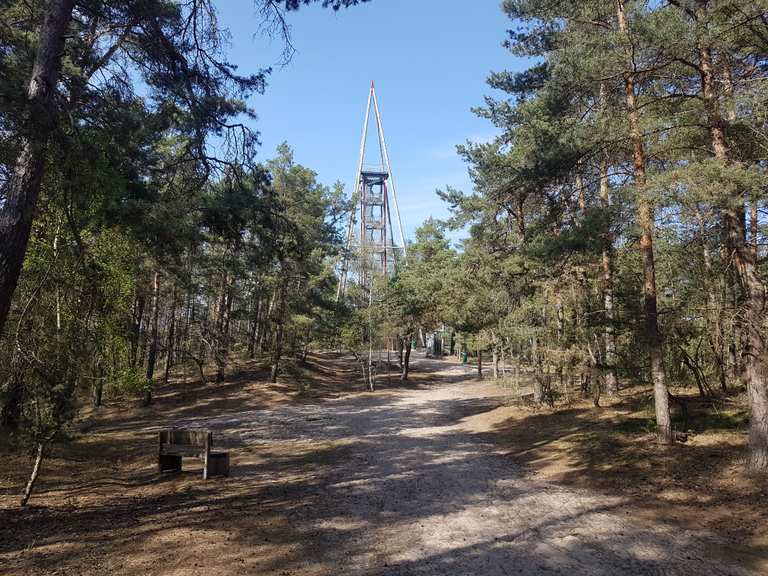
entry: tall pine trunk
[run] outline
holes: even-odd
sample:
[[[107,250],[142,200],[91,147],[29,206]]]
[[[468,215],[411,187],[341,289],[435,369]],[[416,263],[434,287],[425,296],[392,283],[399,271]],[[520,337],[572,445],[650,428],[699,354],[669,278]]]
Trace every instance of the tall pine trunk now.
[[[279,373],[280,362],[282,356],[284,336],[284,328],[286,308],[287,289],[286,280],[282,280],[277,295],[278,301],[276,305],[277,315],[276,327],[274,337],[274,343],[272,351],[271,374],[271,382],[276,383]]]
[[[177,290],[174,285],[173,292],[172,301],[166,347],[166,358],[163,381],[166,385],[169,379],[170,371],[174,364],[176,359],[175,355],[176,345],[176,319],[177,297]]]
[[[658,441],[663,444],[669,444],[673,442],[669,402],[669,394],[666,382],[662,343],[658,327],[657,297],[653,241],[655,220],[653,208],[646,185],[646,161],[644,145],[640,125],[636,93],[636,75],[634,71],[625,73],[624,80],[628,118],[632,148],[634,176],[638,207],[638,217],[641,228],[640,248],[643,260],[643,280],[642,289],[645,319],[644,334],[650,358],[651,375],[654,389],[655,409]],[[624,0],[616,0],[617,16],[620,31],[625,35],[629,35],[626,17]]]
[[[723,215],[729,245],[733,250],[733,261],[737,277],[740,294],[740,313],[743,338],[742,361],[747,388],[751,414],[750,425],[748,471],[755,473],[768,473],[768,348],[763,337],[767,299],[767,288],[757,272],[755,250],[746,242],[746,226],[744,214],[744,197],[742,191],[736,190],[733,197],[724,200]],[[726,166],[729,160],[724,120],[718,109],[715,76],[711,50],[707,47],[700,47],[702,91],[715,158]]]
[[[216,381],[220,382],[224,380],[226,376],[226,370],[228,363],[230,347],[230,326],[231,312],[233,296],[231,278],[226,273],[225,275],[224,298],[222,303],[224,308],[220,311],[220,324],[218,334],[218,341],[216,357],[217,369]]]
[[[152,311],[150,345],[148,354],[146,375],[147,383],[144,395],[144,405],[147,406],[152,403],[152,382],[157,358],[158,346],[158,329],[159,307],[159,272],[155,271],[153,275]]]
[[[139,347],[142,330],[142,320],[144,315],[145,299],[143,295],[138,295],[134,301],[133,314],[130,339],[130,355],[129,359],[131,367],[135,368],[137,364],[139,356]]]
[[[49,0],[40,33],[38,46],[27,92],[27,101],[25,117],[19,140],[19,152],[5,194],[4,202],[0,204],[0,335],[3,330],[22,268],[31,231],[32,220],[37,203],[45,171],[46,153],[50,139],[56,128],[56,86],[59,80],[62,55],[66,34],[73,10],[74,0]]]
[[[248,358],[251,359],[255,358],[258,332],[260,322],[262,303],[262,297],[256,297],[254,308],[251,314],[251,325],[249,329],[248,342]]]
[[[539,349],[539,341],[538,336],[531,337],[531,359],[534,366],[533,393],[533,402],[540,405],[543,401],[543,359]]]
[[[601,258],[603,287],[602,287],[606,324],[604,331],[605,359],[605,385],[608,396],[614,396],[618,391],[619,386],[616,368],[617,360],[615,330],[614,326],[615,320],[613,282],[613,246],[614,240],[611,228],[611,222],[607,220],[602,239],[603,244]],[[600,160],[599,171],[599,191],[601,205],[604,211],[608,212],[611,206],[609,173],[609,160],[607,154]],[[607,106],[606,85],[601,82],[600,91],[601,106],[604,110]]]

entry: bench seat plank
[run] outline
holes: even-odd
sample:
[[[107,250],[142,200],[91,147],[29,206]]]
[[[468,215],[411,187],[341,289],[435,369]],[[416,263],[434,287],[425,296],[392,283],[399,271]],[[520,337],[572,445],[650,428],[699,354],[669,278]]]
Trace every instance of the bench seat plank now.
[[[164,445],[161,450],[162,454],[176,455],[191,456],[197,456],[205,453],[205,448],[203,447],[186,446],[172,445]]]

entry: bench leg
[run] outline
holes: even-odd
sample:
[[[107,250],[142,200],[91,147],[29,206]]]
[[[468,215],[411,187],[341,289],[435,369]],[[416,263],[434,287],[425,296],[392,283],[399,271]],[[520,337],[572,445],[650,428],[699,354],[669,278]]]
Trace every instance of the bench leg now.
[[[211,453],[209,456],[205,471],[205,479],[217,476],[221,476],[228,477],[230,472],[229,454],[225,452],[221,453]]]
[[[182,469],[182,458],[180,455],[166,454],[160,454],[158,457],[158,473],[173,472],[180,472]]]

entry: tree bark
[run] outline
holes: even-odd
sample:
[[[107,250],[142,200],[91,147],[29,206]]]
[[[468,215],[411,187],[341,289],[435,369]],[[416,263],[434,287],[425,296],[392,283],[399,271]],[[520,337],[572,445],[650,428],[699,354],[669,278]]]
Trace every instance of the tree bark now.
[[[540,405],[543,401],[543,388],[542,384],[543,374],[543,360],[541,355],[539,352],[539,342],[538,337],[535,336],[531,338],[531,350],[532,362],[534,366],[533,393],[533,402]]]
[[[477,364],[477,370],[478,378],[482,380],[482,351],[480,347],[478,345],[477,352],[478,361]]]
[[[662,343],[658,327],[657,297],[653,241],[655,220],[654,211],[646,187],[646,158],[640,125],[635,86],[636,76],[634,70],[626,73],[624,77],[627,111],[633,155],[634,178],[638,204],[638,218],[642,231],[640,241],[640,247],[643,259],[643,282],[642,289],[645,319],[644,334],[649,353],[652,380],[654,389],[655,409],[658,441],[663,444],[673,443],[673,438],[669,405],[669,394],[666,382]],[[626,17],[624,0],[616,0],[617,16],[620,31],[625,35],[629,35]]]
[[[23,507],[27,504],[30,498],[39,474],[42,461],[44,457],[44,453],[47,442],[39,441],[36,448],[36,455],[35,460],[31,474],[26,486],[20,502],[20,506]]]
[[[158,348],[158,329],[159,307],[159,272],[155,271],[153,275],[152,310],[152,320],[149,351],[148,353],[146,374],[147,384],[144,395],[144,405],[147,406],[152,403],[152,383],[156,363]]]
[[[102,406],[103,398],[103,392],[105,376],[105,370],[100,360],[98,366],[98,375],[95,381],[93,389],[93,405],[98,408]]]
[[[229,275],[225,273],[223,293],[223,299],[221,303],[222,308],[219,313],[220,317],[217,334],[217,348],[215,356],[217,367],[217,372],[216,381],[220,382],[225,379],[228,362],[230,345],[230,321],[233,296],[231,279]]]
[[[139,355],[135,367],[143,367],[147,358],[147,353],[150,342],[147,336],[148,329],[147,327],[151,322],[152,313],[151,302],[151,294],[150,296],[150,306],[148,310],[145,305],[142,311],[142,317],[139,322],[140,331],[139,336]]]
[[[173,367],[175,361],[176,319],[177,295],[177,291],[174,285],[170,315],[170,319],[166,344],[166,360],[163,379],[164,385],[168,383],[171,368]]]
[[[181,336],[182,350],[191,351],[190,330],[191,325],[194,320],[194,307],[192,290],[190,289],[187,294],[186,301],[183,330]]]
[[[505,348],[503,340],[500,344],[500,370],[502,377],[506,377],[507,369],[507,364]]]
[[[31,226],[45,171],[46,153],[50,139],[56,128],[56,86],[59,80],[61,62],[66,34],[73,10],[74,0],[49,0],[39,36],[39,42],[27,92],[27,101],[24,126],[20,137],[19,152],[7,187],[5,200],[0,206],[0,334],[2,334],[21,271],[31,231]]]
[[[261,351],[265,350],[265,345],[271,340],[273,339],[273,331],[270,324],[274,322],[276,312],[275,312],[278,301],[279,289],[279,285],[276,284],[269,299],[269,303],[266,310],[266,314],[263,314],[263,319],[259,328],[259,331],[257,339],[257,348]]]
[[[748,337],[747,329],[742,316],[745,305],[744,294],[739,285],[740,281],[735,266],[728,266],[727,276],[728,280],[727,289],[733,312],[730,324],[730,340],[728,347],[730,366],[730,377],[735,381],[746,382],[745,372],[746,368],[741,355],[746,350]],[[723,142],[722,150],[727,153],[725,130],[726,123],[734,123],[737,118],[732,71],[726,55],[724,53],[722,77],[722,85],[725,98],[724,113],[716,123],[722,128],[721,135],[717,138]],[[710,49],[702,56],[702,95],[705,101],[705,106],[720,115],[716,100],[716,91],[717,85],[712,64],[712,53]],[[726,255],[726,259],[731,260],[736,249],[731,240],[733,236],[728,229],[725,216],[723,216]],[[738,202],[737,217],[741,219],[742,237],[745,242],[745,215],[742,202]],[[707,7],[703,4],[699,4],[696,14],[697,19],[701,19]],[[706,95],[704,91],[704,83],[709,85]]]
[[[250,332],[248,340],[248,357],[252,360],[255,356],[257,339],[261,313],[262,301],[261,297],[256,297],[255,308],[252,314]]]
[[[283,336],[283,323],[279,321],[275,334],[275,342],[272,355],[271,372],[270,379],[272,383],[276,383],[279,372],[279,366],[282,354]]]
[[[759,201],[757,197],[752,199],[750,211],[750,229],[751,247],[753,254],[753,259],[757,262],[759,250],[759,241],[758,237],[759,233],[759,221],[758,217],[759,209]]]
[[[614,241],[610,221],[606,221],[606,226],[603,232],[603,245],[601,258],[603,286],[602,287],[606,324],[604,332],[605,356],[605,384],[607,396],[613,396],[618,393],[619,384],[616,369],[617,358],[616,351],[614,298],[613,287],[613,247]],[[607,213],[610,209],[611,204],[609,174],[609,162],[607,152],[600,161],[599,188],[601,206]],[[603,109],[607,108],[607,100],[605,83],[601,83],[600,90],[600,98]]]
[[[144,295],[139,295],[135,298],[134,305],[134,314],[133,314],[130,339],[131,339],[130,358],[130,363],[131,367],[135,368],[137,364],[139,356],[139,346],[142,330],[142,322],[144,314],[145,300]]]
[[[284,280],[280,286],[277,296],[279,300],[277,304],[277,311],[278,316],[276,324],[275,337],[272,353],[271,378],[271,383],[276,383],[279,372],[279,366],[282,354],[284,334],[284,329],[287,287]]]
[[[767,288],[757,272],[755,250],[746,242],[746,227],[744,215],[744,199],[742,191],[737,190],[732,198],[727,198],[722,209],[727,235],[728,245],[732,248],[733,260],[740,293],[741,323],[743,339],[742,360],[751,412],[749,439],[750,452],[747,467],[750,473],[768,473],[768,348],[764,336],[766,308],[768,304]],[[711,50],[705,46],[700,48],[702,91],[715,158],[725,165],[730,161],[729,157],[724,120],[718,107],[715,76]]]
[[[401,372],[400,381],[408,381],[409,363],[412,345],[412,335],[407,335],[406,340],[404,346],[403,358],[401,362]]]

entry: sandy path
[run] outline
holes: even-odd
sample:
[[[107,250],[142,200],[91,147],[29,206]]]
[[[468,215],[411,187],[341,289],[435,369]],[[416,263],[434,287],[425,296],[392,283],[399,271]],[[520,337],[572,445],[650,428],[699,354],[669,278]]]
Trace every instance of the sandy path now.
[[[290,522],[311,557],[296,563],[293,551],[270,565],[278,573],[332,573],[341,574],[464,575],[552,574],[747,574],[741,568],[720,564],[716,557],[722,545],[715,535],[663,525],[650,525],[633,520],[618,499],[575,491],[526,479],[512,463],[499,454],[490,437],[464,430],[461,419],[497,406],[499,391],[490,383],[462,382],[468,371],[465,367],[419,358],[414,368],[437,371],[445,383],[409,390],[356,396],[317,405],[291,406],[265,412],[244,413],[206,422],[247,445],[302,444],[344,446],[343,454],[328,458],[310,453],[301,465],[317,472],[311,481],[294,486],[294,498],[306,497],[308,491],[317,496],[313,505],[289,512]],[[265,470],[257,468],[252,474],[263,474]]]
[[[726,545],[713,533],[635,519],[619,499],[534,481],[502,453],[492,424],[479,433],[467,423],[500,404],[499,390],[491,383],[477,383],[465,367],[416,357],[414,370],[436,372],[435,383],[371,393],[348,394],[333,400],[175,420],[178,425],[207,426],[232,449],[234,464],[232,478],[201,482],[198,470],[159,479],[154,472],[152,432],[160,422],[134,421],[125,434],[142,434],[148,448],[141,468],[131,472],[105,471],[103,479],[77,488],[62,488],[72,504],[7,514],[8,525],[0,528],[0,574],[170,576],[249,574],[288,576],[354,575],[385,576],[552,574],[577,575],[739,575],[751,572],[723,561]],[[105,439],[114,445],[113,432],[105,431]]]

